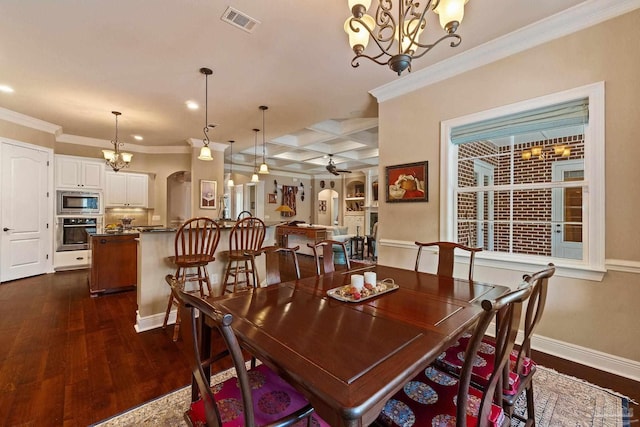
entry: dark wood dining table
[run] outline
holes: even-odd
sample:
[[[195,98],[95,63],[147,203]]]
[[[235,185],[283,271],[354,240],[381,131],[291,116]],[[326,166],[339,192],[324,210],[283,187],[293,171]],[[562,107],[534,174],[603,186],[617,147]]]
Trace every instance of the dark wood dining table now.
[[[349,272],[338,272],[225,295],[211,300],[214,306],[234,316],[232,326],[244,348],[282,376],[306,396],[319,414],[332,426],[367,426],[376,419],[386,401],[410,379],[426,367],[465,331],[472,327],[482,312],[480,300],[493,299],[508,291],[507,287],[444,277],[386,266],[378,265]],[[399,289],[359,302],[343,302],[327,295],[328,290],[350,283],[350,275],[375,270],[378,281],[389,278],[399,285]]]

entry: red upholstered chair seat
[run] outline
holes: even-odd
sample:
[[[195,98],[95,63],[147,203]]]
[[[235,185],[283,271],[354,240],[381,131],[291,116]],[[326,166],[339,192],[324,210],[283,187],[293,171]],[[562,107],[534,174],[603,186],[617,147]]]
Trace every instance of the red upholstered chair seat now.
[[[474,361],[471,381],[483,389],[486,385],[493,371],[495,352],[495,340],[485,335],[479,348]],[[472,334],[466,333],[458,341],[438,357],[436,364],[445,371],[459,375],[461,371],[464,360],[464,355]],[[520,376],[526,376],[535,371],[536,363],[528,357],[524,357],[520,374],[519,376],[514,371],[518,355],[518,349],[513,349],[510,354],[510,367],[509,384],[505,384],[503,393],[507,395],[512,395],[516,394],[520,383]]]
[[[248,371],[253,402],[256,425],[260,426],[268,424],[279,419],[285,414],[293,412],[308,404],[307,399],[276,374],[264,365],[261,365]],[[245,425],[242,404],[242,394],[235,376],[227,380],[211,387],[222,419],[222,425],[226,427],[241,427]],[[206,426],[205,410],[202,399],[192,403],[186,415],[194,426]],[[317,415],[313,414],[310,426],[330,426]],[[297,425],[306,426],[308,420],[301,420]]]
[[[456,405],[458,389],[458,379],[434,367],[430,366],[423,372],[405,384],[404,388],[388,400],[378,419],[379,423],[389,427],[404,426],[456,426]],[[467,426],[473,426],[479,425],[477,417],[483,392],[472,386],[469,390],[469,395],[467,407]],[[504,412],[500,406],[492,404],[489,419],[489,426],[500,426],[504,421]]]

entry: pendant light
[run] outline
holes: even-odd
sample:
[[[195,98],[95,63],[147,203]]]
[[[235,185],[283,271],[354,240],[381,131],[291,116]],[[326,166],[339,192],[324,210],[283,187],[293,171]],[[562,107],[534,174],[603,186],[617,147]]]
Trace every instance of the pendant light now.
[[[131,153],[123,152],[119,152],[119,147],[124,145],[124,143],[118,141],[118,116],[122,114],[117,111],[111,111],[115,116],[115,139],[110,142],[114,145],[114,150],[102,150],[103,154],[106,164],[110,166],[117,173],[120,169],[128,167],[133,155]]]
[[[204,137],[203,142],[203,146],[200,150],[200,155],[199,153],[198,159],[206,161],[212,161],[213,159],[209,145],[210,141],[208,135],[209,127],[213,128],[216,125],[208,125],[208,76],[212,74],[212,70],[204,67],[200,69],[201,74],[205,74],[205,125],[203,129]]]
[[[259,109],[262,110],[263,128],[262,127],[263,135],[263,156],[262,163],[260,166],[258,173],[261,174],[269,174],[269,170],[265,160],[265,153],[266,147],[265,136],[266,132],[265,123],[265,111],[269,108],[266,106],[260,106]]]
[[[234,187],[234,182],[232,177],[233,171],[233,143],[236,141],[230,140],[229,139],[230,147],[230,171],[228,183],[228,187]]]
[[[255,134],[254,143],[254,169],[253,174],[251,178],[251,182],[255,182],[253,183],[259,182],[259,178],[257,164],[257,142],[259,129],[254,128],[253,130]]]

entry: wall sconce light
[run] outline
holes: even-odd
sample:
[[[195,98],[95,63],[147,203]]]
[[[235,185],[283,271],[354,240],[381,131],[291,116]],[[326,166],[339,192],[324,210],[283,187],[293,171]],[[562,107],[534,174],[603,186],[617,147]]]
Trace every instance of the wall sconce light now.
[[[277,193],[278,187],[277,180],[274,179],[274,192],[273,192],[277,197]]]
[[[301,201],[304,201],[305,194],[304,191],[304,185],[301,181],[300,185],[301,189]]]
[[[535,146],[528,150],[523,150],[520,157],[524,160],[530,160],[532,157],[541,160],[545,160],[552,152],[545,153],[542,146]],[[553,154],[560,157],[570,157],[571,153],[571,148],[564,145],[555,145],[553,148]]]

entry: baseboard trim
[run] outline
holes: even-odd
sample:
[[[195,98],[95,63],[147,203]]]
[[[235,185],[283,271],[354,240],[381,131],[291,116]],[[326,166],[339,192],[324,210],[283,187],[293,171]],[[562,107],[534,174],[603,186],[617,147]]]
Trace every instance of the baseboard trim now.
[[[555,356],[613,374],[617,375],[640,382],[640,362],[635,361],[606,353],[553,339],[548,337],[534,336],[532,339],[532,348],[541,352]]]
[[[573,362],[616,375],[640,382],[640,362],[635,361],[573,344],[542,336],[534,335],[531,341],[531,345],[532,349]],[[494,337],[495,325],[493,322],[487,330],[487,335]],[[516,343],[522,342],[524,335],[523,331],[519,329],[516,341]]]
[[[162,327],[164,320],[164,313],[160,313],[149,316],[143,317],[140,316],[139,311],[136,311],[136,324],[133,326],[137,333],[143,332],[161,327]],[[175,324],[176,318],[177,310],[172,310],[169,315],[168,324]]]

